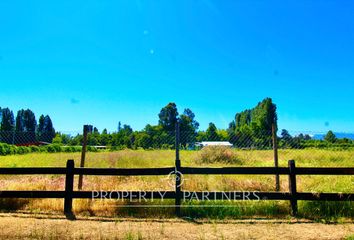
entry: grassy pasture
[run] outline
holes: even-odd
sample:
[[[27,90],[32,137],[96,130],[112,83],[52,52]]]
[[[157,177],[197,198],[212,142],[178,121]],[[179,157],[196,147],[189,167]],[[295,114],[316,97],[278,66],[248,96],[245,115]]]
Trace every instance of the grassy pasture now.
[[[184,203],[187,207],[182,209],[185,216],[196,217],[222,218],[263,217],[289,217],[289,203],[285,201],[237,202],[228,202],[213,201],[206,203],[216,207],[198,207],[202,202]],[[150,151],[138,150],[124,150],[115,152],[109,152],[87,153],[86,167],[134,168],[143,167],[168,167],[174,165],[174,150],[154,150]],[[274,191],[274,176],[260,176],[234,175],[230,176],[212,175],[203,175],[191,176],[186,175],[183,189],[191,191],[233,191],[237,190],[252,191]],[[130,208],[124,207],[128,202],[108,200],[74,200],[74,211],[78,214],[96,216],[131,216],[154,217],[172,217],[174,209],[166,207],[154,208]],[[337,151],[308,149],[306,150],[279,150],[280,166],[287,167],[287,160],[294,159],[298,167],[354,167],[354,150]],[[164,176],[140,177],[116,177],[86,176],[84,180],[84,190],[174,190]],[[273,152],[269,150],[233,150],[239,161],[232,163],[202,163],[200,159],[201,151],[181,151],[182,166],[211,166],[215,167],[230,166],[273,166]],[[0,156],[0,167],[63,167],[68,159],[75,159],[75,165],[79,166],[80,158],[80,153],[32,153],[34,154],[4,156]],[[64,189],[65,176],[4,176],[0,177],[0,190],[59,190]],[[354,176],[299,176],[298,181],[298,191],[317,192],[353,192]],[[318,219],[334,219],[347,218],[354,219],[354,204],[349,202],[344,203],[306,202],[299,201],[299,212],[303,217]],[[0,207],[3,211],[14,210],[21,210],[35,212],[61,212],[63,208],[63,200],[58,199],[36,199],[32,200],[22,199],[14,200],[2,199],[0,203]],[[281,176],[281,191],[288,191],[288,182],[286,176]],[[154,202],[154,204],[174,204],[166,200],[162,203]]]

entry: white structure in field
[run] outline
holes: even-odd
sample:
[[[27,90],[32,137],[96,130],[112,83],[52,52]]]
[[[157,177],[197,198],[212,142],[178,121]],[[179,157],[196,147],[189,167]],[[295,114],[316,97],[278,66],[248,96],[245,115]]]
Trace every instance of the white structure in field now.
[[[233,146],[230,142],[226,141],[203,141],[201,142],[196,142],[195,145],[200,147],[213,146],[220,146],[229,147],[233,147]]]

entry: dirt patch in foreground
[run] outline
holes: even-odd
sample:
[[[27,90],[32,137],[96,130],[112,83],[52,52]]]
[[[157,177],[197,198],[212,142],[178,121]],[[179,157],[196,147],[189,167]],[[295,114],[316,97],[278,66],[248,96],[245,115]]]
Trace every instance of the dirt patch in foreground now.
[[[262,220],[250,220],[230,221],[208,222],[207,221],[193,222],[177,219],[107,219],[81,218],[75,221],[71,221],[64,219],[60,216],[56,217],[52,216],[37,216],[21,214],[0,214],[0,239],[166,239],[170,240],[177,239],[284,239],[344,239],[354,233],[354,223],[334,224],[323,224],[304,221]]]

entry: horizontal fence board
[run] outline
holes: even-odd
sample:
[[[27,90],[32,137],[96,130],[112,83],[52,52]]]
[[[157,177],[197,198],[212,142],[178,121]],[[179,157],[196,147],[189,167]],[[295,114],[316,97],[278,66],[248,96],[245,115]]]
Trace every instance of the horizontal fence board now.
[[[326,201],[354,201],[354,193],[297,193],[296,196],[297,200],[307,200]]]
[[[205,199],[209,197],[209,200],[270,200],[290,200],[290,194],[286,192],[276,193],[278,192],[253,192],[239,192],[235,191],[225,192],[197,192],[181,191],[181,200],[200,200]],[[141,199],[141,193],[147,199],[153,198],[157,200],[161,199],[163,195],[163,199],[173,199],[176,197],[176,193],[173,191],[108,191],[74,191],[73,198],[107,199]]]
[[[249,192],[245,191],[241,192],[241,191],[218,192],[206,192],[208,191],[201,192],[194,192],[182,191],[182,199],[187,200],[220,200],[231,201],[236,200],[234,201],[253,200],[289,200],[290,198],[290,194],[286,192]],[[210,199],[205,199],[208,198]]]
[[[64,198],[65,194],[65,191],[0,191],[0,198]]]
[[[0,175],[24,175],[47,174],[65,174],[66,172],[66,168],[50,167],[33,167],[31,168],[0,168]]]
[[[258,175],[272,175],[276,174],[289,175],[289,169],[282,167],[278,168],[270,167],[237,167],[215,168],[203,168],[181,167],[181,172],[184,174],[213,174]],[[124,168],[126,169],[118,168],[74,168],[74,174],[91,175],[133,176],[142,175],[167,175],[175,170],[172,166],[171,168]],[[18,175],[55,174],[66,174],[66,168],[46,167],[39,167],[37,168],[0,168],[0,175]],[[354,175],[354,168],[303,168],[299,167],[295,169],[296,175]]]
[[[289,169],[287,168],[282,167],[278,168],[270,167],[236,167],[214,168],[199,168],[185,167],[181,167],[180,171],[184,174],[219,174],[250,175],[268,175],[281,174],[285,175],[289,174]]]
[[[295,170],[296,175],[354,175],[354,168],[305,168],[297,167]]]
[[[106,199],[140,199],[143,197],[142,196],[147,199],[151,199],[152,198],[157,200],[162,198],[163,196],[163,199],[174,199],[176,195],[174,191],[74,191],[73,194],[73,198]]]
[[[181,198],[184,200],[238,200],[236,201],[244,200],[289,200],[291,195],[287,192],[240,192],[236,191],[222,192],[197,192],[181,191]],[[150,200],[152,198],[157,200],[162,198],[165,199],[174,199],[176,195],[174,191],[129,191],[73,191],[73,198],[104,199],[138,199],[143,197]],[[0,191],[0,198],[64,198],[66,192],[62,191]],[[296,193],[296,200],[333,201],[354,201],[354,193]]]
[[[160,175],[167,175],[174,171],[176,169],[171,167],[172,168],[128,168],[124,169],[120,168],[75,168],[74,170],[74,174],[91,175],[99,175],[120,176],[139,176]]]

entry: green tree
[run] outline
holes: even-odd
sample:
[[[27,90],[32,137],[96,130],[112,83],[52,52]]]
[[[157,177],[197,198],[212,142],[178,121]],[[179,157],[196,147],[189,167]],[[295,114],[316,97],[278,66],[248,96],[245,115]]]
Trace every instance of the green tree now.
[[[35,115],[30,109],[25,110],[21,109],[23,110],[19,110],[16,117],[16,131],[23,132],[35,132],[37,124],[36,120]]]
[[[286,129],[282,129],[281,134],[281,139],[285,141],[286,142],[290,142],[292,138],[292,137]]]
[[[101,139],[100,144],[104,146],[110,145],[112,144],[111,141],[111,135],[109,134],[108,133],[107,129],[104,129],[101,134]]]
[[[0,126],[0,130],[3,131],[13,131],[15,126],[15,122],[13,113],[9,108],[5,108],[1,109],[0,107],[0,120],[1,118]]]
[[[204,131],[198,131],[196,138],[196,141],[199,142],[205,141],[209,140],[207,138],[206,132]]]
[[[93,127],[92,133],[89,133],[88,136],[87,144],[90,146],[96,146],[101,145],[101,136],[99,130],[98,131],[97,127]]]
[[[232,143],[233,144],[235,144],[237,140],[236,137],[236,123],[234,119],[230,124],[229,122],[229,126],[227,130],[228,137],[228,141]]]
[[[307,141],[311,140],[312,139],[310,135],[309,134],[305,134],[304,136],[304,140]]]
[[[121,122],[119,120],[118,125],[118,132],[122,131],[121,130]]]
[[[63,142],[62,137],[60,133],[59,133],[57,134],[56,134],[52,141],[53,144],[60,144],[60,146]]]
[[[300,148],[301,146],[302,141],[306,138],[305,137],[303,134],[299,134],[299,136],[294,137],[290,135],[290,134],[286,129],[282,129],[281,134],[280,142],[279,146],[289,148]]]
[[[218,129],[217,131],[217,135],[220,141],[228,141],[228,134],[227,130],[223,129]]]
[[[183,114],[181,114],[179,119],[180,127],[180,141],[183,146],[185,146],[188,144],[194,144],[197,135],[197,131],[199,127],[199,123],[195,120],[195,114],[188,108],[184,110]]]
[[[324,140],[327,142],[331,143],[335,143],[337,139],[334,133],[332,132],[334,131],[328,131],[328,132],[325,137]]]
[[[136,147],[140,147],[145,149],[149,149],[151,146],[151,139],[150,135],[145,132],[137,132],[135,136],[135,141]]]
[[[121,133],[122,131],[124,135],[131,135],[133,133],[133,129],[129,126],[130,125],[124,124],[122,130],[121,128]]]
[[[172,132],[175,131],[175,127],[177,120],[178,114],[177,107],[175,103],[170,103],[163,107],[158,115],[159,117],[159,125],[162,126],[163,130],[168,132]]]
[[[111,134],[111,142],[112,146],[116,146],[120,148],[131,148],[134,143],[133,130],[129,125],[124,124],[123,127],[120,127],[120,131]]]
[[[217,129],[214,123],[210,122],[208,127],[206,131],[206,136],[209,142],[210,141],[219,141],[220,139],[220,138],[217,133]]]
[[[255,107],[252,111],[252,119],[251,121],[256,123],[260,128],[263,131],[271,133],[272,129],[272,125],[275,124],[275,128],[277,129],[277,120],[276,105],[274,104],[273,103],[271,98],[266,98]]]
[[[72,138],[70,142],[70,145],[74,146],[78,146],[80,145],[81,147],[83,140],[83,135],[79,134],[78,134]]]
[[[256,141],[255,138],[254,133],[249,125],[245,125],[240,128],[236,130],[234,138],[234,142],[232,142],[236,147],[245,148],[249,148],[254,147]]]
[[[273,123],[277,131],[277,120],[276,105],[273,103],[271,98],[267,98],[262,101],[258,103],[256,107],[240,112],[235,115],[235,120],[229,124],[228,133],[230,141],[237,146],[242,147],[249,147],[268,148],[272,146],[272,129]]]
[[[250,125],[251,121],[251,118],[252,110],[246,110],[240,113],[237,113],[235,117],[235,128],[238,129],[245,125]]]
[[[19,143],[23,144],[24,143],[32,143],[36,141],[36,128],[37,124],[36,120],[35,115],[30,109],[24,110],[23,109],[18,111],[16,118],[16,141],[14,141],[18,144]]]
[[[41,141],[48,142],[52,142],[52,141],[55,136],[55,130],[51,119],[47,114],[46,116],[42,115],[41,115],[38,122],[37,135],[38,140]]]
[[[60,135],[62,142],[62,144],[68,145],[70,142],[72,138],[69,134],[66,134],[56,133]],[[52,143],[54,140],[53,138]]]
[[[13,144],[15,139],[15,136],[13,131],[15,127],[15,124],[13,112],[8,108],[0,108],[0,131],[2,131],[0,135],[0,142],[4,142],[9,144]]]

